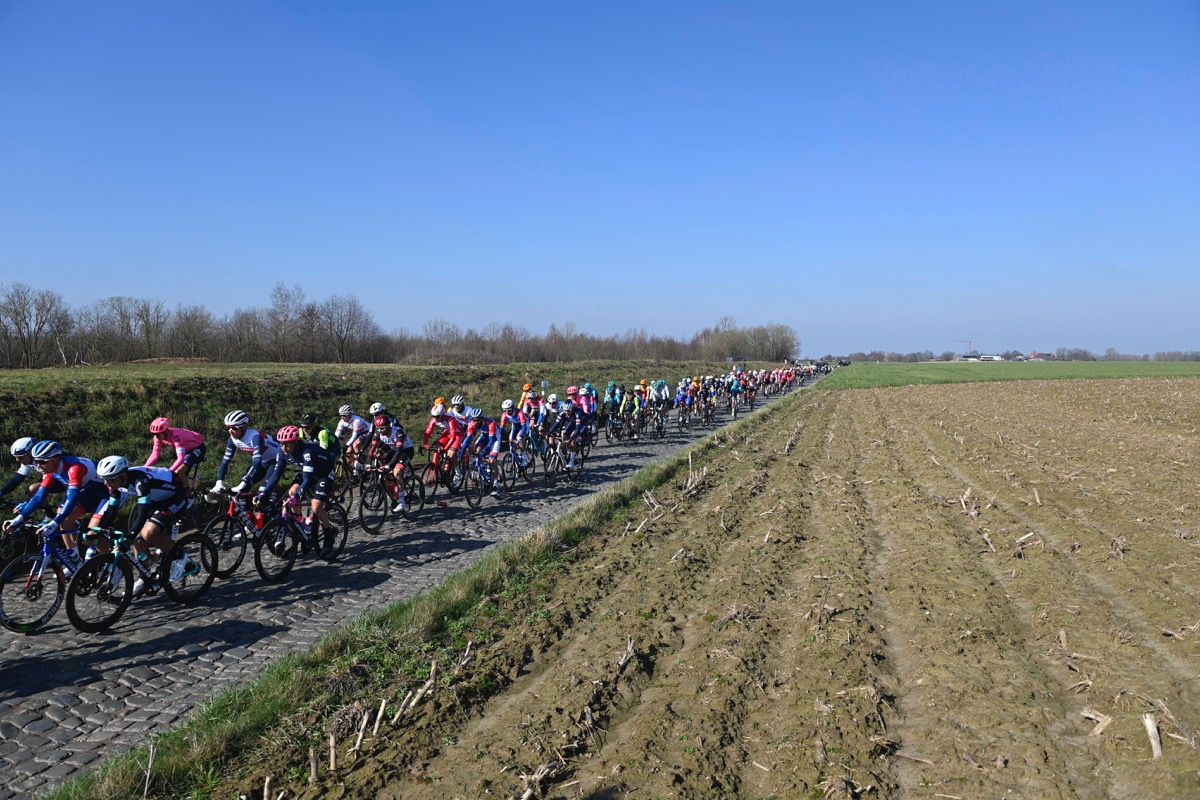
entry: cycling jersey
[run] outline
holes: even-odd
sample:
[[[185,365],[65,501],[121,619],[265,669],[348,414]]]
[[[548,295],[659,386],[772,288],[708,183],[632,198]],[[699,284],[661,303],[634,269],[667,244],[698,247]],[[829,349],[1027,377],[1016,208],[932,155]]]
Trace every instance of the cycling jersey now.
[[[36,470],[40,473],[34,464],[27,464],[19,463],[16,471],[12,477],[0,488],[0,497],[7,495],[21,485],[26,477]]]
[[[431,418],[425,432],[422,446],[428,449],[431,436],[436,428],[441,428],[443,433],[438,441],[438,445],[443,448],[456,449],[461,443],[466,427],[459,419],[446,413]]]
[[[26,517],[39,508],[48,493],[65,487],[66,493],[60,511],[52,520],[59,524],[71,516],[78,506],[87,511],[94,511],[108,491],[97,474],[95,462],[78,456],[62,455],[55,471],[45,473],[37,490],[29,500],[17,507],[17,513]]]
[[[188,466],[203,460],[203,453],[196,454],[189,460],[189,456],[204,447],[204,436],[198,433],[187,429],[171,427],[166,430],[165,435],[154,435],[152,452],[143,466],[150,467],[156,464],[164,443],[173,446],[176,452],[176,458],[174,462],[168,469],[174,471],[188,462]]]
[[[527,437],[530,425],[530,420],[523,410],[518,410],[512,411],[505,411],[502,415],[500,422],[500,426],[504,428],[508,427],[508,437],[511,442],[515,442],[520,441]]]
[[[288,464],[299,466],[301,471],[294,483],[298,483],[301,497],[307,491],[316,487],[319,482],[329,477],[336,464],[336,455],[314,442],[301,442],[290,456],[281,446],[264,482],[259,494],[268,494],[276,488],[284,470]]]
[[[344,433],[350,431],[350,437],[346,444],[347,448],[351,447],[359,438],[364,438],[370,435],[371,426],[369,422],[359,415],[350,415],[350,419],[341,418],[335,430],[335,436],[339,441]]]
[[[340,441],[334,433],[328,428],[323,426],[319,426],[318,430],[314,436],[309,436],[305,430],[301,427],[301,441],[313,441],[323,448],[336,454],[340,455],[342,445]]]
[[[498,454],[500,441],[499,428],[494,419],[481,416],[471,420],[467,427],[461,450],[466,451],[470,446],[474,437],[489,455],[494,456]]]
[[[230,462],[237,451],[248,453],[251,458],[251,464],[242,478],[242,482],[248,484],[253,482],[263,475],[270,463],[278,458],[281,448],[274,438],[255,429],[247,429],[241,439],[236,439],[231,435],[228,440],[222,461],[218,469],[217,479],[223,481]]]
[[[153,521],[165,527],[187,506],[187,488],[172,470],[156,467],[134,467],[126,471],[127,482],[124,487],[111,487],[102,504],[96,509],[91,523],[91,527],[111,527],[119,510],[128,499],[133,498],[136,504],[130,519],[129,529],[135,532],[141,529],[147,521]]]

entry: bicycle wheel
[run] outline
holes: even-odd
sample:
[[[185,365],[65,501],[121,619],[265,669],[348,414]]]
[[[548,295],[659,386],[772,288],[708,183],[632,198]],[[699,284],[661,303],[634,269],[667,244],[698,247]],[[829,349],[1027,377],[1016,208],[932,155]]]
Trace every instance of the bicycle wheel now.
[[[403,513],[405,520],[413,520],[421,511],[425,504],[425,485],[420,477],[411,469],[407,469],[404,474],[405,493],[407,506]]]
[[[582,451],[576,451],[574,458],[574,466],[565,468],[568,478],[573,482],[577,482],[582,475],[583,467],[586,457]]]
[[[244,524],[236,515],[222,514],[210,521],[203,531],[216,545],[217,565],[213,572],[217,578],[226,579],[231,577],[243,561],[247,552],[248,543],[254,539],[254,531],[247,530]]]
[[[475,464],[468,469],[465,487],[465,494],[468,505],[472,508],[479,508],[483,498],[490,490],[487,485],[489,483],[479,465]]]
[[[336,559],[344,552],[348,539],[348,518],[347,513],[342,505],[333,501],[325,503],[325,508],[336,530],[333,541],[333,548],[331,557],[324,560],[331,561]],[[324,532],[318,542],[320,546],[324,546]]]
[[[161,585],[166,595],[177,604],[189,605],[197,601],[211,586],[216,577],[215,571],[218,561],[216,545],[206,534],[197,532],[181,537],[171,552],[165,555],[160,565]]]
[[[467,486],[469,468],[459,459],[451,466],[447,466],[443,471],[448,489],[451,494],[457,494],[463,491]]]
[[[380,480],[360,484],[358,515],[360,523],[365,531],[372,534],[378,532],[390,511],[391,505],[391,496]]]
[[[556,453],[550,453],[548,458],[544,465],[543,482],[544,488],[553,488],[557,479],[557,473],[561,463]]]
[[[291,524],[280,518],[271,520],[264,527],[255,545],[255,565],[258,572],[265,582],[274,583],[283,579],[291,570],[296,560],[298,541]]]
[[[120,619],[132,600],[135,568],[125,555],[114,558],[112,554],[97,556],[86,562],[69,584],[66,597],[66,613],[73,626],[82,632],[93,633],[103,631]]]
[[[502,495],[506,494],[510,489],[512,485],[512,479],[499,460],[493,465],[489,465],[489,470],[495,489]],[[505,454],[511,458],[511,453]]]
[[[501,454],[497,462],[496,468],[501,476],[506,488],[514,485],[518,476],[519,471],[516,458],[510,450]]]
[[[425,487],[426,493],[426,499],[431,500],[435,497],[439,487],[440,477],[438,465],[431,461],[424,466],[420,473],[421,480]]]
[[[20,633],[31,632],[43,626],[53,617],[64,597],[67,581],[60,565],[52,559],[44,572],[41,568],[43,554],[39,552],[18,557],[7,564],[0,578],[0,624],[12,631]]]

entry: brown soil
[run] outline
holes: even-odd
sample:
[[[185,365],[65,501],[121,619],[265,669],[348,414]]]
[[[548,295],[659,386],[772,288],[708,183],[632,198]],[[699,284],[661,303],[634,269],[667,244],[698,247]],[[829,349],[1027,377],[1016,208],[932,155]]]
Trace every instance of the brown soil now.
[[[750,435],[725,440],[693,467],[708,470],[699,487],[687,493],[683,475],[620,518],[553,566],[481,605],[464,637],[475,640],[466,666],[445,668],[432,694],[394,727],[391,709],[422,681],[409,679],[362,704],[372,716],[383,696],[390,705],[378,738],[369,731],[358,756],[345,756],[357,731],[358,711],[337,722],[343,729],[337,770],[330,775],[323,747],[319,782],[309,787],[307,750],[280,750],[235,787],[258,797],[267,771],[288,797],[468,798],[505,797],[600,798],[1099,797],[1200,797],[1200,710],[1195,683],[1200,623],[1199,493],[1192,464],[1200,415],[1200,380],[1172,380],[986,384],[807,394]],[[1161,737],[1163,756],[1154,760],[1143,717],[1149,713]]]

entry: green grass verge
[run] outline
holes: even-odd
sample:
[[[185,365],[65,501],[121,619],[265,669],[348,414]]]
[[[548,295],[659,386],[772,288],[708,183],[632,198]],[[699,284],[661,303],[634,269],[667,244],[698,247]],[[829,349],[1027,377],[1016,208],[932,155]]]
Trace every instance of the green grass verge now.
[[[406,663],[404,652],[430,653],[439,650],[442,638],[489,595],[512,585],[522,587],[604,524],[642,500],[643,494],[688,471],[689,453],[694,457],[718,446],[716,441],[742,435],[792,404],[802,394],[796,391],[666,458],[656,461],[610,488],[596,494],[557,519],[521,538],[487,552],[470,568],[450,576],[432,590],[361,617],[331,632],[308,652],[278,658],[250,685],[226,691],[194,711],[181,726],[156,739],[147,798],[208,798],[226,770],[236,769],[263,741],[278,739],[277,726],[287,715],[320,702],[327,677],[344,668],[348,659],[370,670],[377,684],[394,681],[398,671],[411,678],[427,678],[428,659]],[[148,747],[114,757],[48,795],[48,800],[121,800],[142,795],[147,783]],[[367,696],[377,696],[378,688],[364,691]]]
[[[820,384],[824,389],[858,389],[915,385],[991,381],[1124,378],[1200,377],[1200,362],[949,362],[943,363],[900,364],[896,363],[872,364],[861,363],[838,369]]]
[[[550,381],[550,391],[562,393],[568,385],[590,381],[602,393],[608,380],[631,384],[642,378],[675,382],[685,375],[714,373],[729,366],[703,362],[599,361],[471,366],[402,367],[377,365],[250,364],[134,364],[60,369],[0,371],[0,441],[4,466],[11,463],[7,444],[22,436],[58,439],[69,452],[96,459],[116,453],[137,461],[150,451],[149,422],[157,416],[169,416],[174,424],[204,433],[210,446],[206,475],[213,477],[226,437],[222,422],[226,412],[239,407],[250,412],[254,425],[272,433],[285,424],[295,424],[302,413],[313,410],[326,425],[336,425],[336,409],[346,402],[363,411],[374,401],[383,401],[413,434],[423,432],[434,397],[461,394],[497,417],[503,398],[518,399],[523,384]]]

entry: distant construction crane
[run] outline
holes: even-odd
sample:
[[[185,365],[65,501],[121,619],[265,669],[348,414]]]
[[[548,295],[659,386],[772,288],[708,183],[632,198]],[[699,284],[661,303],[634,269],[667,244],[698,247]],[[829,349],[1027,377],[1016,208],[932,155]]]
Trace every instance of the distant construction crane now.
[[[967,355],[971,355],[974,353],[972,340],[953,340],[960,343],[964,343],[968,344]]]

